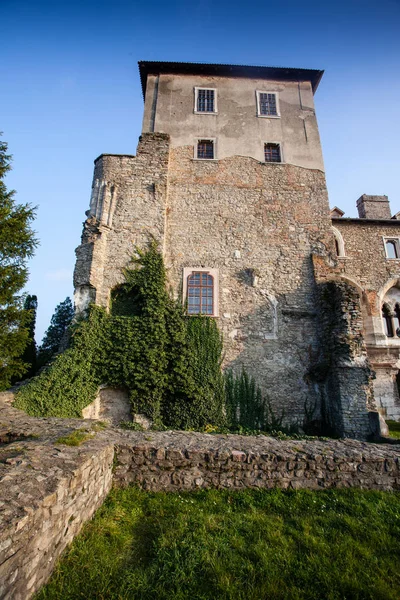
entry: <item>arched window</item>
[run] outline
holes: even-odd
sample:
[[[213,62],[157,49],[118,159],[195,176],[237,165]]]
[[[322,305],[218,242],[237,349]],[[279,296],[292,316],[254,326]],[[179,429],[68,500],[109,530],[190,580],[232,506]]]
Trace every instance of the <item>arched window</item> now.
[[[338,257],[345,257],[344,241],[342,236],[340,232],[337,228],[333,227],[332,226],[332,230],[334,237],[335,247],[336,253]]]
[[[394,337],[393,325],[389,307],[387,305],[383,305],[382,310],[382,315],[384,326],[384,331],[386,336],[391,338]]]
[[[214,315],[214,279],[208,272],[199,272],[193,271],[187,278],[187,292],[188,314],[192,315],[197,314]]]
[[[398,240],[396,239],[392,240],[388,239],[385,239],[385,243],[387,258],[394,259],[400,258],[399,257],[399,251]]]

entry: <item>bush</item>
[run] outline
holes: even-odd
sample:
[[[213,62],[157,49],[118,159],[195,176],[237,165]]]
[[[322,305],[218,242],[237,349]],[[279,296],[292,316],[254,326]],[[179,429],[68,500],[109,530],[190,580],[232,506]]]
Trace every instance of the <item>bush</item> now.
[[[242,370],[241,374],[236,375],[231,371],[227,371],[225,375],[225,384],[226,406],[227,419],[229,427],[236,430],[242,427],[251,430],[259,430],[267,432],[273,430],[280,430],[284,415],[283,410],[280,417],[277,417],[272,409],[268,398],[263,397],[260,387],[256,385],[254,378],[248,375],[246,371]]]

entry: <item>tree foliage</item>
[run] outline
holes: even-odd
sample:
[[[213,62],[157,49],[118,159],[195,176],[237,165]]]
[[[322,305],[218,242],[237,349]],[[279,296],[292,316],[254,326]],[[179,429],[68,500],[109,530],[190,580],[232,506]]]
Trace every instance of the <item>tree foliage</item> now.
[[[51,319],[50,325],[46,331],[38,352],[38,366],[40,367],[46,364],[59,350],[60,345],[71,323],[74,313],[74,311],[71,300],[68,296],[64,301],[58,304]]]
[[[29,336],[29,325],[30,313],[24,310],[23,303],[23,297],[20,293],[27,280],[28,272],[26,266],[26,260],[33,255],[37,242],[30,225],[35,215],[35,209],[28,204],[16,204],[14,198],[15,192],[7,190],[4,181],[4,177],[9,170],[11,157],[7,153],[7,144],[0,140],[0,389],[5,389],[9,386],[12,379],[22,376],[26,371],[26,365],[21,357],[27,344]]]
[[[26,325],[28,332],[28,341],[21,359],[29,366],[27,372],[25,373],[25,377],[31,377],[36,373],[37,367],[37,347],[35,339],[35,335],[36,319],[38,303],[36,295],[28,295],[25,300],[24,305],[24,309],[28,315]]]

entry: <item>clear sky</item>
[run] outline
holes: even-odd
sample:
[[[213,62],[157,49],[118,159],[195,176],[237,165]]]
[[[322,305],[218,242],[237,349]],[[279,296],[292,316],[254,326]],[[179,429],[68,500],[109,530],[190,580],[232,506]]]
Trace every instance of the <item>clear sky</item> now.
[[[107,0],[0,0],[1,48],[0,128],[14,158],[13,170],[7,178],[6,184],[17,191],[17,201],[39,206],[35,226],[41,244],[29,265],[30,277],[27,292],[38,295],[37,339],[41,339],[56,305],[72,293],[72,275],[75,258],[74,249],[79,244],[82,225],[89,202],[94,160],[101,153],[135,153],[141,126],[143,104],[137,66],[138,60],[207,62],[326,69],[315,99],[324,155],[331,206],[338,205],[349,216],[356,216],[355,201],[363,193],[389,195],[393,213],[400,211],[400,0],[302,0],[247,2],[232,0],[163,1]]]

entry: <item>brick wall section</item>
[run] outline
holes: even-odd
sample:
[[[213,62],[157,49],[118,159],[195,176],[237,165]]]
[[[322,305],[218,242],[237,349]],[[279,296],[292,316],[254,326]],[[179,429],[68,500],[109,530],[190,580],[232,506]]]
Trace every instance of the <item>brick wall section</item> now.
[[[78,447],[68,447],[57,442],[58,438],[82,427],[91,428],[94,423],[87,420],[35,419],[11,407],[2,395],[0,402],[0,600],[28,600],[48,579],[60,554],[102,503],[112,484],[122,487],[134,483],[145,489],[157,491],[176,491],[208,488],[229,489],[255,488],[320,489],[335,487],[359,487],[365,489],[400,490],[400,465],[399,446],[369,444],[352,440],[302,441],[281,441],[263,436],[251,437],[228,435],[209,435],[190,432],[129,432],[110,427]]]

